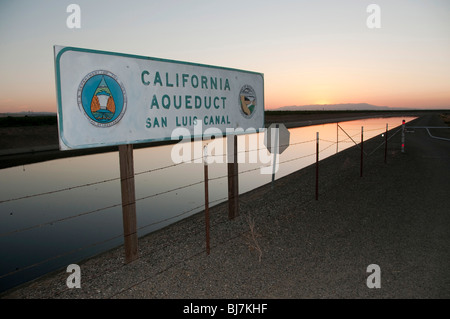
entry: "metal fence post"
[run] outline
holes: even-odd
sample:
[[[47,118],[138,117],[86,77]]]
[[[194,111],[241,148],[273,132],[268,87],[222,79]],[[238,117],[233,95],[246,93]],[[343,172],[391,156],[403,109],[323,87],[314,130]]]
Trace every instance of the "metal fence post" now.
[[[337,132],[336,139],[336,153],[338,153],[338,147],[339,137],[338,139],[339,125],[337,121],[336,125],[337,123],[336,128],[336,134]]]
[[[361,155],[360,172],[360,177],[364,176],[363,175],[363,125],[361,128],[361,148],[360,146],[361,151]]]
[[[318,188],[319,170],[319,132],[316,132],[316,177],[315,194],[315,199],[318,200]]]
[[[401,145],[401,152],[404,153],[405,151],[405,120],[402,120],[402,128]]]
[[[276,162],[277,155],[279,148],[278,142],[279,138],[279,124],[276,124],[275,136],[274,140],[273,157],[273,165],[272,176],[271,189],[275,188],[274,187],[275,174]]]
[[[385,141],[385,150],[384,159],[384,163],[387,163],[387,152],[388,136],[388,123],[386,123]]]

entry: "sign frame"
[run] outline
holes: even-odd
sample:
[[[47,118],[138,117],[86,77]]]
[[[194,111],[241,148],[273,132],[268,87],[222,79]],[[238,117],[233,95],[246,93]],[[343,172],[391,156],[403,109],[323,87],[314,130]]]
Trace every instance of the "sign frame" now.
[[[67,73],[62,64],[69,64],[63,60],[68,53],[73,54],[92,54],[98,57],[100,55],[106,58],[122,58],[131,59],[130,65],[136,61],[143,64],[152,63],[159,63],[159,65],[173,65],[174,69],[178,67],[190,70],[201,70],[198,72],[223,72],[229,76],[230,74],[235,75],[237,80],[239,76],[248,78],[253,77],[258,84],[257,91],[257,107],[247,122],[244,116],[242,116],[242,123],[258,123],[253,126],[243,127],[237,123],[232,122],[229,127],[225,127],[228,123],[219,127],[223,136],[231,134],[245,134],[248,127],[255,129],[251,133],[264,128],[264,112],[265,108],[264,101],[264,77],[263,73],[219,66],[143,56],[106,51],[88,49],[69,46],[58,46],[54,45],[55,78],[56,84],[58,128],[59,135],[60,149],[64,150],[90,148],[107,146],[168,141],[175,140],[172,136],[155,136],[150,133],[142,139],[143,132],[137,139],[132,133],[130,138],[114,141],[100,142],[97,140],[93,142],[79,143],[75,143],[67,136],[72,136],[75,124],[70,121],[70,115],[65,114],[67,108],[64,103],[69,99],[76,98],[79,110],[82,114],[80,105],[81,97],[80,88],[93,77],[102,73],[105,77],[109,76],[117,82],[116,92],[119,92],[121,87],[124,97],[122,106],[124,114],[119,115],[115,120],[120,124],[126,116],[130,122],[130,108],[148,108],[148,105],[133,105],[132,96],[136,94],[136,89],[143,90],[150,88],[145,87],[144,78],[150,72],[144,73],[144,69],[141,74],[130,73],[130,76],[139,78],[142,82],[143,86],[140,88],[134,87],[116,75],[114,70],[110,70],[102,65],[97,68],[92,68],[92,75],[88,72],[78,76],[76,81],[72,81],[70,93],[67,93],[64,85],[69,82],[65,77]],[[191,138],[202,138],[208,136],[203,128],[200,133],[190,126]],[[98,127],[101,133],[113,131],[114,124],[104,127]],[[238,116],[231,110],[225,110],[225,99],[223,99],[223,112],[228,112],[234,116]],[[228,108],[234,107],[235,100],[228,99]],[[233,87],[232,93],[223,93],[231,95],[236,93],[236,84],[228,84]],[[78,87],[77,96],[73,96],[75,87]],[[86,118],[86,113],[83,119],[93,122],[95,119]],[[140,109],[140,112],[146,112],[149,114],[153,111]],[[122,132],[124,132],[126,125],[122,123]],[[98,129],[89,127],[89,131]],[[75,112],[73,106],[70,112]],[[217,136],[217,131],[211,135]],[[82,134],[84,129],[79,129]],[[240,95],[244,87],[242,85]],[[189,92],[183,86],[184,91]],[[79,83],[77,81],[83,76]],[[76,103],[70,100],[73,105]],[[213,108],[210,103],[210,108]]]

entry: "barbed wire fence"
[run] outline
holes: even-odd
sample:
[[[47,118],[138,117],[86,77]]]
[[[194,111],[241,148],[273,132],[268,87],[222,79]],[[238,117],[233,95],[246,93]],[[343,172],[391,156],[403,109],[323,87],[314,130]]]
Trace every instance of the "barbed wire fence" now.
[[[16,269],[0,275],[0,280],[30,269],[34,268],[81,251],[85,251],[97,246],[123,238],[124,233],[120,232],[102,240],[60,253],[31,264],[18,267],[12,267]],[[35,229],[70,221],[83,216],[95,214],[102,211],[122,206],[122,201],[111,205],[81,212],[73,215],[55,219],[35,224],[31,226],[16,229],[0,233],[0,238],[26,232]],[[120,177],[116,177],[97,181],[43,192],[4,199],[0,200],[0,209],[3,204],[52,195],[101,184],[120,181]],[[360,132],[351,135],[337,123],[338,128],[345,133],[346,137],[342,139],[338,138],[334,141],[326,139],[311,139],[288,144],[289,148],[317,142],[322,142],[326,145],[319,150],[321,155],[336,144],[336,153],[338,144],[347,144],[354,145],[361,148],[360,144],[353,139],[362,134]],[[186,216],[201,212],[204,207],[204,203],[191,208],[187,209],[168,217],[139,226],[136,231],[141,231],[154,226],[182,219]],[[199,180],[194,182],[188,183],[177,187],[136,198],[134,203],[153,198],[199,185],[203,184],[205,180]],[[167,165],[135,173],[133,177],[170,169],[185,164],[187,164],[183,162]],[[302,155],[278,161],[280,165],[294,162],[302,159],[311,158],[318,155],[316,150]],[[364,152],[364,156],[371,156],[397,134],[402,129],[398,129],[382,142],[373,149],[370,153]],[[272,164],[263,166],[259,166],[239,171],[239,176],[259,170],[265,167],[271,167]],[[229,238],[225,238],[221,243],[217,243],[212,248],[216,247],[245,234],[247,231],[234,234]],[[217,205],[227,201],[228,197],[221,197],[221,198],[209,201],[209,205]],[[150,276],[128,287],[124,287],[121,291],[110,296],[113,297],[129,289],[150,278]],[[240,153],[246,153],[258,151],[268,151],[265,147],[238,151]],[[380,132],[375,136],[388,133],[382,127],[365,131]],[[227,178],[227,174],[214,177],[208,179],[208,181],[216,181]],[[188,260],[204,252],[202,247],[199,251],[187,257]],[[214,154],[213,157],[225,157],[228,155],[224,153],[222,154]],[[189,235],[194,235],[204,231],[202,228]],[[173,241],[169,241],[163,245],[166,246],[172,245]],[[160,248],[156,247],[146,254],[147,255]],[[194,162],[202,158],[191,159]],[[212,225],[214,229],[220,223]],[[173,266],[166,267],[166,270]],[[304,167],[298,167],[297,170]]]

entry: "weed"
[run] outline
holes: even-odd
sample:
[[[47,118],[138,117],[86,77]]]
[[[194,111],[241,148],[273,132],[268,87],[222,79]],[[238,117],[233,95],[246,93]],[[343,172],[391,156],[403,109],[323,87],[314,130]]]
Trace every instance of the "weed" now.
[[[261,262],[262,255],[262,251],[257,240],[258,237],[262,236],[256,232],[255,227],[255,222],[253,218],[249,213],[248,215],[244,215],[248,225],[249,225],[249,232],[245,233],[244,235],[246,239],[250,249],[253,249],[257,251],[259,255],[259,262]]]

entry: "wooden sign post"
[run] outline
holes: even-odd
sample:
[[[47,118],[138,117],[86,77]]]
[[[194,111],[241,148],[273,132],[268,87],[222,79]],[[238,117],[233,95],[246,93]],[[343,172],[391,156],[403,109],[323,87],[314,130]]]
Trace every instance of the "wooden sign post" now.
[[[204,148],[204,178],[205,200],[205,223],[206,245],[206,252],[208,256],[210,253],[210,227],[209,206],[209,195],[208,178],[209,180],[208,173],[207,152],[207,145],[205,145]]]
[[[229,213],[228,215],[229,219],[233,219],[239,215],[239,187],[238,172],[237,149],[237,142],[238,136],[234,135],[232,136],[228,136],[227,138],[228,170],[228,197]]]
[[[133,144],[127,144],[125,145],[119,145],[119,152],[120,173],[121,183],[122,204],[123,222],[124,236],[125,256],[125,262],[130,263],[138,258],[138,250],[137,246],[138,242],[137,237],[137,229],[135,195],[134,169],[133,156]]]

